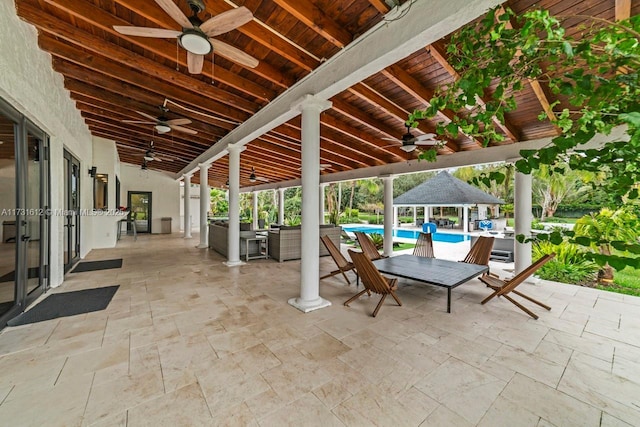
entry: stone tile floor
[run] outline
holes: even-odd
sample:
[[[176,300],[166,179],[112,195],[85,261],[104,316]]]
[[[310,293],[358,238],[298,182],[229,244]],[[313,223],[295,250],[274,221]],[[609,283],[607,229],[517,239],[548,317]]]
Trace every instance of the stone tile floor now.
[[[477,279],[453,290],[452,314],[446,314],[446,290],[402,280],[398,294],[404,305],[400,308],[389,298],[375,319],[370,316],[378,299],[363,297],[347,308],[341,304],[357,291],[338,277],[321,281],[321,295],[334,303],[331,307],[304,315],[285,302],[299,295],[299,261],[255,260],[241,267],[227,268],[218,254],[195,248],[197,237],[187,241],[174,234],[120,240],[118,248],[92,251],[87,259],[124,258],[123,269],[71,274],[56,292],[119,284],[120,288],[107,310],[2,330],[0,334],[0,424],[15,426],[136,426],[140,425],[365,426],[638,426],[640,417],[640,298],[543,281],[523,285],[524,291],[552,305],[551,313],[534,306],[541,319],[534,321],[507,301],[495,300],[484,306],[479,303],[489,292]],[[321,258],[321,272],[333,269],[331,258]]]

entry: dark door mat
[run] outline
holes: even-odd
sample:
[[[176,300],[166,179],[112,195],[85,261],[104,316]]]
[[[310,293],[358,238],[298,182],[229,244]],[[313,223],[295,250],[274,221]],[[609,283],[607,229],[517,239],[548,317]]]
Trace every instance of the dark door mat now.
[[[15,281],[15,270],[14,270],[2,276],[0,276],[0,283],[4,282],[8,282]],[[28,269],[28,279],[31,279],[39,277],[39,267],[32,267]]]
[[[12,319],[7,322],[7,326],[16,326],[44,321],[62,317],[66,317],[86,313],[103,310],[107,307],[120,285],[106,287],[53,294],[52,294],[29,310]]]
[[[72,273],[92,271],[111,269],[122,268],[122,258],[116,259],[96,261],[89,261],[81,262],[73,269]]]

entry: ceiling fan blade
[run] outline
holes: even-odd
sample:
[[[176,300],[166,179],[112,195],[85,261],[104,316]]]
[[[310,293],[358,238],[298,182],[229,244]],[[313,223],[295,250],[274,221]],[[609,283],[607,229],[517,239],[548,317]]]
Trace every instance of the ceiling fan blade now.
[[[114,30],[121,34],[126,35],[142,37],[167,38],[176,38],[182,33],[179,31],[158,28],[142,27],[128,26],[113,26]]]
[[[251,68],[255,68],[259,63],[257,59],[234,47],[224,42],[211,38],[210,41],[214,49],[214,54],[218,54],[224,57],[241,65]]]
[[[194,74],[201,74],[204,62],[204,55],[197,54],[187,51],[187,61],[188,69],[189,73]]]
[[[257,177],[255,178],[259,181],[265,182],[269,182],[269,179],[267,178],[261,177]]]
[[[169,125],[173,130],[189,134],[194,135],[198,133],[197,131],[191,129],[176,125]]]
[[[192,122],[190,119],[184,118],[177,118],[179,119],[175,119],[167,120],[166,123],[170,125],[186,125],[191,123]]]
[[[153,121],[154,124],[158,121],[157,118],[146,113],[141,111],[136,111],[136,112],[144,117],[145,117]]]
[[[416,137],[416,141],[431,140],[433,140],[437,135],[432,133],[428,133],[428,134],[421,135]]]
[[[157,123],[155,121],[153,122],[138,120],[122,120],[122,123],[135,124],[153,124]]]
[[[246,7],[242,6],[242,7],[227,11],[212,17],[200,25],[200,29],[206,34],[211,37],[225,33],[241,26],[249,22],[253,19],[253,15]]]
[[[392,141],[400,143],[401,141],[396,138],[380,138],[383,140],[388,141]]]
[[[193,26],[187,17],[177,5],[171,0],[155,0],[156,3],[173,19],[184,28],[193,28]]]
[[[440,141],[431,139],[431,140],[416,141],[415,144],[416,145],[436,145],[440,143],[438,142]]]

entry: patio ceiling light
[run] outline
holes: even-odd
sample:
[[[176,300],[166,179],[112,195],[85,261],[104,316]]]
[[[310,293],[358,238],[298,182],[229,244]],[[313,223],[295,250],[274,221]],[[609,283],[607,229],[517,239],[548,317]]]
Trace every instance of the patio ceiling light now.
[[[406,152],[411,152],[415,150],[416,149],[416,145],[415,144],[411,144],[405,145],[403,144],[400,148]]]
[[[200,32],[192,29],[193,30],[185,30],[183,34],[179,37],[179,41],[182,46],[188,51],[194,54],[199,55],[206,55],[212,51],[212,46],[206,36]]]

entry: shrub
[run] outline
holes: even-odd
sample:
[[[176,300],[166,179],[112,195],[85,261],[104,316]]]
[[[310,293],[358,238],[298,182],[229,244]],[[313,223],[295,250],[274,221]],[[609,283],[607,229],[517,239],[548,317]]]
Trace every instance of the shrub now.
[[[381,249],[383,246],[383,235],[382,235],[378,233],[371,233],[373,234],[369,234],[369,236],[377,249]]]
[[[585,285],[591,284],[596,278],[599,268],[597,264],[585,258],[585,253],[581,251],[579,246],[565,242],[559,245],[554,245],[547,241],[540,241],[533,245],[533,255],[534,259],[538,259],[544,255],[552,253],[556,253],[556,257],[539,269],[537,275],[542,279],[555,281],[572,284]]]

